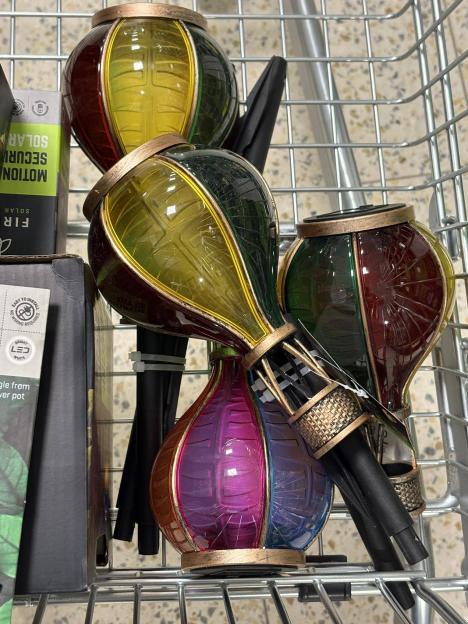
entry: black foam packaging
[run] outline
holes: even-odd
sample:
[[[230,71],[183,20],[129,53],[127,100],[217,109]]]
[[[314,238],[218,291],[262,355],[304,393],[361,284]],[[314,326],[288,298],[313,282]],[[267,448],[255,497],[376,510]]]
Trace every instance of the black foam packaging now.
[[[95,287],[89,267],[77,256],[0,256],[0,283],[48,288],[51,294],[44,355],[32,452],[16,585],[16,595],[84,590],[95,578],[96,558],[103,555],[111,534],[109,507],[111,435],[112,383],[112,331],[107,310]]]

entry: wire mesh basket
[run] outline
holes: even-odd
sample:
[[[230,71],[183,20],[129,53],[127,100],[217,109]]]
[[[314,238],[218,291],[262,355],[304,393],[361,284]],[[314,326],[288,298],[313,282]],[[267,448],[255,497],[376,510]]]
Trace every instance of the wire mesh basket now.
[[[468,225],[464,179],[468,170],[468,2],[433,0],[187,0],[176,3],[205,13],[211,30],[235,64],[243,101],[272,53],[288,59],[288,79],[265,173],[277,202],[284,250],[294,235],[295,225],[306,216],[358,204],[402,201],[414,205],[417,218],[440,236],[454,259],[457,282],[457,306],[451,321],[433,354],[421,368],[412,385],[412,412],[410,419],[426,489],[427,508],[419,522],[420,533],[433,556],[424,565],[398,573],[375,573],[343,504],[336,501],[327,527],[310,551],[316,554],[346,554],[349,563],[310,564],[308,568],[275,576],[240,578],[203,578],[180,573],[178,555],[164,541],[158,557],[138,557],[134,544],[116,543],[110,567],[98,571],[96,581],[86,593],[17,597],[14,622],[80,622],[159,621],[296,622],[306,621],[359,622],[464,622],[468,616],[466,593],[468,589],[468,399],[465,386],[468,378],[468,326],[467,301]],[[98,0],[0,0],[0,60],[14,88],[60,89],[61,71],[68,54],[89,28],[91,13],[107,4]],[[115,317],[114,420],[100,424],[113,428],[114,463],[111,469],[116,495],[134,409],[135,380],[127,354],[135,348],[135,328],[120,325]],[[87,225],[80,212],[85,194],[100,175],[73,142],[67,250],[86,256]],[[181,414],[198,395],[208,378],[207,343],[190,341],[179,409]],[[384,583],[397,579],[410,581],[418,599],[412,613],[403,613]],[[352,600],[335,602],[331,583],[351,583]],[[305,589],[313,587],[313,602],[304,601]]]

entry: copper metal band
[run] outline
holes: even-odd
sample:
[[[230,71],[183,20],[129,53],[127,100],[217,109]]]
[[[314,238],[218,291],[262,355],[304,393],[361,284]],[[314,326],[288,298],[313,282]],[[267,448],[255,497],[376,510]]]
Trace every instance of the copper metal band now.
[[[383,212],[377,212],[373,214],[360,214],[356,210],[352,216],[335,219],[331,219],[326,221],[304,222],[297,225],[297,236],[300,238],[309,238],[330,235],[336,235],[360,232],[398,224],[407,222],[414,219],[414,210],[412,206],[404,206]]]
[[[302,567],[305,563],[305,554],[301,551],[285,549],[272,549],[252,548],[250,549],[243,549],[200,551],[185,553],[181,554],[181,567],[184,571],[198,569],[217,567],[250,565],[261,566]]]
[[[419,516],[424,510],[426,505],[422,491],[420,467],[408,464],[409,471],[399,475],[388,477],[397,494],[407,511],[413,516]]]
[[[150,140],[138,147],[122,158],[101,177],[88,194],[83,205],[83,212],[86,218],[90,221],[95,210],[100,204],[102,200],[116,183],[141,163],[149,158],[174,146],[188,143],[181,135],[175,134],[166,134]]]
[[[327,395],[339,386],[335,383],[330,383],[332,384],[327,385],[312,398],[303,405],[288,419],[288,423],[291,425],[300,418],[315,405]]]
[[[375,356],[369,329],[368,317],[363,292],[363,288],[361,271],[357,268],[360,264],[360,256],[358,246],[358,237],[354,232],[351,237],[352,239],[352,249],[354,268],[355,281],[357,285],[357,293],[359,301],[359,305],[361,322],[361,326],[363,330],[367,349],[367,353],[371,371],[371,375],[376,394],[376,398],[380,401],[382,401],[381,390],[380,391],[379,376],[377,370]]]
[[[318,459],[326,453],[355,429],[368,420],[369,414],[362,412],[361,406],[351,391],[347,390],[339,386],[319,401],[294,423],[295,428],[311,447],[315,458]]]
[[[286,323],[286,324],[276,329],[266,337],[249,352],[243,357],[242,362],[245,368],[248,370],[274,346],[290,335],[297,331],[297,327],[291,323]]]
[[[129,18],[148,17],[163,18],[177,20],[193,24],[201,28],[206,30],[207,26],[207,21],[200,13],[178,6],[174,6],[163,4],[131,3],[107,7],[95,13],[92,18],[92,28],[100,24],[118,19]]]
[[[301,246],[301,238],[296,238],[286,252],[281,263],[280,264],[278,270],[277,284],[276,285],[278,300],[283,311],[283,312],[287,312],[286,307],[286,301],[285,290],[286,280],[291,262]]]

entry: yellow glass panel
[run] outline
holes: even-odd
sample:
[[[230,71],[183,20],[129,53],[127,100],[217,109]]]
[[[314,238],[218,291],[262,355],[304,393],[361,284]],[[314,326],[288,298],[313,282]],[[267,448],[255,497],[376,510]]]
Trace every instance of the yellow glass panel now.
[[[412,381],[424,359],[434,347],[442,332],[445,328],[452,313],[455,302],[455,282],[453,265],[447,251],[436,236],[425,226],[419,222],[415,221],[411,221],[411,225],[424,237],[431,246],[438,258],[445,278],[446,296],[445,307],[438,330],[434,335],[425,353],[415,367],[412,373],[408,378],[405,384],[402,395],[405,397],[405,402],[409,403],[409,388]]]
[[[414,220],[412,224],[430,244],[438,258],[445,276],[446,284],[446,301],[445,310],[443,314],[443,321],[439,332],[436,337],[437,338],[445,327],[452,313],[455,301],[455,282],[453,265],[446,249],[435,235],[427,228],[422,224]]]
[[[190,122],[192,107],[195,97],[196,68],[193,50],[186,31],[179,22],[165,19],[132,18],[119,21],[110,36],[104,57],[103,82],[106,107],[109,120],[123,153],[127,153],[147,141],[164,133],[174,132],[186,136]]]
[[[218,212],[195,181],[171,161],[156,157],[146,161],[133,170],[131,177],[125,178],[114,186],[105,199],[103,213],[105,227],[113,242],[124,255],[130,265],[159,290],[195,310],[216,319],[240,336],[251,346],[255,346],[271,331],[262,313],[253,299],[245,272],[227,226]]]

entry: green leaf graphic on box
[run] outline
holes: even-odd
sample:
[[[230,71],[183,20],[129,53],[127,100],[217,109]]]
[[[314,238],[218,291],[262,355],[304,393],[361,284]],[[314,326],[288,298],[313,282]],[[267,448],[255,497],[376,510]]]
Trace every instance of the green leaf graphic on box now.
[[[23,459],[16,449],[9,445],[0,437],[0,514],[15,514],[22,513],[27,486],[28,470],[26,465]],[[0,531],[2,526],[3,518],[4,517],[0,516]],[[2,571],[1,558],[0,560],[0,571]]]
[[[13,601],[14,600],[10,599],[0,607],[0,624],[8,624],[10,623],[11,615],[13,605]]]
[[[15,577],[18,557],[19,542],[21,537],[22,519],[22,515],[14,516],[5,515],[0,518],[0,572],[5,575],[13,578]]]

